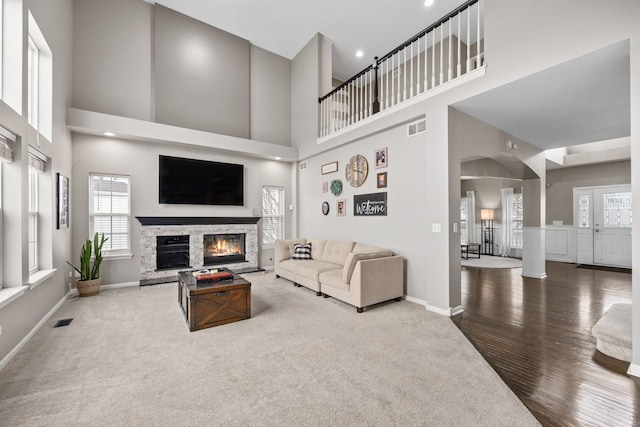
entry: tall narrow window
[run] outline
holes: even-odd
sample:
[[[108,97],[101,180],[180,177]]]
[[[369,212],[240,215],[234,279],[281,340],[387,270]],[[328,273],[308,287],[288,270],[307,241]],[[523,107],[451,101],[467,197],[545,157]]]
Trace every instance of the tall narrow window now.
[[[460,232],[461,244],[467,244],[467,223],[468,205],[468,201],[467,197],[462,197],[460,205]]]
[[[28,242],[29,264],[29,272],[32,273],[39,270],[38,248],[39,216],[38,206],[39,192],[39,172],[35,167],[30,165],[28,173],[28,195],[29,199],[28,212]]]
[[[89,201],[90,237],[93,237],[96,232],[108,238],[103,247],[105,255],[130,255],[130,181],[128,176],[95,174],[89,174]]]
[[[263,217],[262,221],[263,229],[263,247],[273,246],[276,240],[284,239],[284,188],[280,187],[263,186]]]
[[[29,35],[28,40],[28,73],[27,77],[28,81],[28,97],[27,101],[28,109],[28,123],[36,129],[39,129],[38,123],[39,97],[39,50],[33,39]]]
[[[523,202],[522,193],[514,193],[512,196],[512,237],[511,246],[514,248],[522,248],[523,242]]]
[[[4,27],[4,0],[0,0],[0,99],[4,98],[3,97],[3,69],[4,49],[3,45]]]

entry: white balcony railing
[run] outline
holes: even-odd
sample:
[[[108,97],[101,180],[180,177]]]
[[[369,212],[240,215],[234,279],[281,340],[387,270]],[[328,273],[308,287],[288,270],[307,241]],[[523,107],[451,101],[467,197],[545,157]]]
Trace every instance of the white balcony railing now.
[[[376,57],[374,63],[320,99],[320,137],[324,137],[356,123],[372,115],[393,107],[417,96],[422,95],[448,82],[456,79],[484,65],[484,33],[482,15],[482,0],[473,0],[466,3],[391,52],[381,58]]]

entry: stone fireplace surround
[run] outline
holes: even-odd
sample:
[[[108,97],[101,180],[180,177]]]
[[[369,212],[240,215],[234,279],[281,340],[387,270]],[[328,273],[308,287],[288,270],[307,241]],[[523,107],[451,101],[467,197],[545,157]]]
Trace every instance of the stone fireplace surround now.
[[[245,241],[246,261],[237,263],[218,265],[213,267],[226,267],[233,270],[258,269],[258,222],[262,217],[136,217],[141,225],[141,245],[140,286],[176,281],[178,272],[186,269],[157,270],[156,259],[156,236],[189,235],[189,247],[190,269],[203,269],[203,236],[209,234],[243,233],[247,236]]]

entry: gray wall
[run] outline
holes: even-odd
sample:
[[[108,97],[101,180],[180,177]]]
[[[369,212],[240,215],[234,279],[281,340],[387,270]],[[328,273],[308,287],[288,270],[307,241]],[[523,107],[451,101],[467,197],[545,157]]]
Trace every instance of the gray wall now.
[[[547,186],[546,193],[547,197],[546,216],[548,224],[552,224],[554,220],[562,220],[564,225],[573,225],[573,188],[578,187],[625,184],[631,183],[631,161],[626,161],[551,170],[547,171]]]
[[[80,109],[145,120],[153,120],[152,111],[152,53],[151,48],[152,8],[147,2],[127,0],[111,0],[107,2],[99,0],[74,0],[73,85],[73,106]]]
[[[494,218],[499,224],[502,210],[502,201],[501,188],[513,188],[515,193],[521,193],[522,182],[518,180],[511,180],[499,178],[481,178],[461,181],[461,197],[466,197],[466,191],[475,191],[476,210],[475,215],[478,224],[480,220],[480,209],[494,209]]]
[[[80,109],[127,117],[283,145],[291,145],[291,60],[250,45],[248,41],[158,5],[153,6],[140,0],[116,0],[108,2],[97,0],[76,0],[74,10],[74,34],[73,107]]]
[[[55,174],[58,172],[71,177],[71,136],[65,124],[66,107],[71,101],[73,0],[61,0],[54,2],[46,0],[23,0],[24,29],[26,33],[27,11],[31,11],[53,54],[53,130],[51,143],[41,139],[39,145],[35,132],[27,123],[26,114],[22,117],[0,100],[0,125],[14,132],[19,138],[18,142],[11,145],[14,152],[14,162],[3,168],[3,195],[5,202],[3,213],[3,235],[2,246],[3,252],[2,279],[3,287],[22,286],[28,280],[27,179],[28,166],[26,161],[27,145],[34,145],[50,159],[46,171],[41,180],[41,192],[47,202],[40,206],[43,224],[40,237],[47,255],[42,261],[43,268],[57,268],[54,276],[33,289],[28,289],[23,295],[0,310],[0,325],[2,329],[0,340],[0,362],[6,357],[67,294],[68,268],[64,262],[71,259],[71,229],[57,230],[55,224]],[[27,44],[23,44],[23,55],[26,55]],[[23,69],[23,81],[26,82],[26,70]],[[21,90],[26,95],[26,83]],[[26,112],[26,101],[23,106]]]
[[[291,133],[292,145],[302,148],[315,143],[318,136],[318,100],[321,82],[320,75],[321,66],[320,55],[322,45],[321,41],[322,35],[316,34],[292,60],[291,69]]]
[[[154,11],[155,47],[154,75],[156,122],[244,138],[249,138],[249,76],[250,46],[248,41],[156,4]]]
[[[250,75],[251,83],[251,139],[270,143],[291,146],[291,61],[260,48],[251,45],[251,71]]]
[[[425,182],[427,172],[423,166],[423,160],[426,155],[425,133],[407,138],[406,126],[402,125],[367,139],[312,158],[307,161],[307,168],[299,171],[300,199],[298,206],[300,221],[300,236],[311,238],[350,240],[388,248],[406,258],[406,291],[408,295],[424,300],[427,296],[424,282],[428,276],[427,265],[419,261],[421,255],[427,248],[428,243],[423,214],[436,183],[421,189],[418,183]],[[388,215],[376,217],[353,217],[353,195],[387,191]],[[357,188],[352,187],[345,181],[345,170],[348,160],[355,154],[365,155],[369,164],[368,178],[362,186]],[[343,193],[337,197],[328,192],[322,193],[322,182],[329,182],[339,178],[343,184]],[[376,169],[374,163],[374,150],[388,147],[388,167]],[[322,175],[320,171],[321,165],[338,160],[338,172]],[[346,199],[346,217],[336,217],[336,201],[340,199]],[[377,189],[376,174],[387,172],[388,187]],[[320,208],[325,200],[330,203],[330,213],[324,217]]]
[[[254,208],[261,214],[263,185],[281,186],[285,188],[286,206],[291,203],[291,164],[287,163],[213,152],[209,150],[186,149],[182,147],[144,142],[113,139],[96,136],[73,134],[73,158],[74,164],[73,175],[74,189],[73,218],[74,216],[73,241],[74,250],[79,251],[89,232],[88,213],[88,173],[95,172],[129,175],[131,184],[132,246],[133,258],[128,260],[106,260],[101,269],[103,285],[134,282],[140,280],[140,225],[135,216],[187,216],[220,217],[253,216]],[[241,207],[234,206],[173,205],[158,204],[158,158],[160,154],[165,155],[240,164],[245,165],[245,205]],[[274,265],[269,259],[273,254],[271,250],[261,251],[260,266]],[[287,210],[285,220],[287,228],[287,236],[290,236],[291,212]]]

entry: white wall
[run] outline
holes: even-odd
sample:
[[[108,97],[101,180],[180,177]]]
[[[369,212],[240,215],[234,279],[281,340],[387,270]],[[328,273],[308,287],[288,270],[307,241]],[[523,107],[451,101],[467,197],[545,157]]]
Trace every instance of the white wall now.
[[[71,255],[71,229],[55,230],[55,173],[59,172],[67,176],[71,176],[71,136],[65,125],[65,114],[71,98],[73,2],[69,0],[51,2],[47,0],[23,0],[23,23],[27,22],[27,10],[31,11],[53,54],[53,118],[52,143],[42,141],[39,148],[50,159],[41,189],[46,203],[40,206],[42,212],[43,228],[40,237],[47,255],[43,261],[44,267],[58,269],[54,276],[33,289],[28,289],[21,297],[0,309],[0,325],[2,329],[0,340],[0,363],[26,337],[57,303],[61,301],[68,291],[66,280],[67,268],[65,262]],[[26,114],[22,117],[0,100],[0,125],[10,130],[18,136],[18,142],[11,145],[14,152],[14,162],[3,169],[3,196],[4,200],[3,221],[3,264],[2,279],[4,287],[18,287],[26,283],[28,278],[27,227],[27,169],[26,154],[28,145],[39,146],[35,131],[27,124]],[[23,100],[26,100],[26,83],[22,87]],[[26,82],[26,69],[22,67],[23,82]],[[27,44],[23,42],[23,55],[26,55]],[[22,107],[26,113],[26,101]]]
[[[140,225],[135,216],[184,216],[223,217],[252,216],[255,208],[261,216],[263,184],[285,187],[286,207],[291,203],[291,167],[289,163],[218,153],[208,150],[187,149],[177,146],[108,138],[88,135],[74,134],[73,141],[73,247],[74,253],[79,253],[81,247],[89,234],[88,211],[88,172],[129,175],[131,182],[132,242],[133,258],[129,260],[107,260],[101,269],[103,284],[112,284],[133,282],[140,280]],[[240,164],[245,165],[245,205],[241,207],[235,206],[167,205],[158,203],[158,158],[160,154],[164,155]],[[273,265],[271,251],[261,251],[261,266]],[[285,221],[287,225],[287,236],[290,236],[291,212],[287,210]]]

